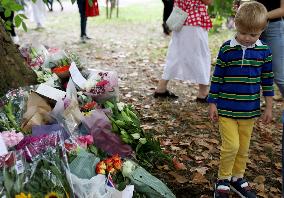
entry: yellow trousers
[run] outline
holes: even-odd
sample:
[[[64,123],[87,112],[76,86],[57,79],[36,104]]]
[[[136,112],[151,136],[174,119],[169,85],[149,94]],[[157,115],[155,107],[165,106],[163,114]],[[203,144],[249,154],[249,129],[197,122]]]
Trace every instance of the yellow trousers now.
[[[248,160],[248,154],[251,136],[253,129],[254,124],[256,119],[235,119],[223,117],[219,117],[219,130],[221,135],[222,143],[220,157],[220,162],[218,175],[218,179],[229,179],[233,176],[240,178],[244,176],[244,173],[246,168],[246,164]]]

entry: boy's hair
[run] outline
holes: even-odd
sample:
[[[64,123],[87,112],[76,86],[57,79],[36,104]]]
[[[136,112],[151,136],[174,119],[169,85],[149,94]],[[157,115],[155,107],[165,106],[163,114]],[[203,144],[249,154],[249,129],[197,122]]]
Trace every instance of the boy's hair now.
[[[267,10],[264,5],[260,3],[255,1],[250,1],[252,2],[246,2],[241,5],[237,11],[235,18],[235,25],[237,29],[246,32],[255,32],[264,30],[267,24],[268,19],[267,14]]]

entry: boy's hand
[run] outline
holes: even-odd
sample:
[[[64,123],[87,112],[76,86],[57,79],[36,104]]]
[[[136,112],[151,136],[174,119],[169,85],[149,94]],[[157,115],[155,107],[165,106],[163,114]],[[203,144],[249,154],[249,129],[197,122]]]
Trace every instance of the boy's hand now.
[[[270,123],[272,119],[272,102],[273,100],[272,96],[266,96],[265,99],[265,104],[266,106],[263,114],[261,120],[262,118],[263,123],[266,124]]]
[[[261,118],[263,123],[266,124],[270,123],[272,119],[272,108],[265,108],[264,112]]]
[[[209,105],[209,116],[210,120],[215,122],[218,121],[218,113],[216,105],[217,104],[211,103]]]

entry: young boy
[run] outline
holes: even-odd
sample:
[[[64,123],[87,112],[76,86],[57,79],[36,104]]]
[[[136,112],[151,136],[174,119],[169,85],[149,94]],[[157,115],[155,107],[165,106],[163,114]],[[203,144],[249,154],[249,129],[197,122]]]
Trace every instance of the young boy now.
[[[242,197],[249,198],[257,197],[250,188],[247,181],[243,178],[248,158],[248,153],[251,136],[255,120],[260,114],[260,87],[262,87],[262,93],[265,98],[266,105],[262,119],[264,123],[269,123],[272,118],[272,96],[274,95],[273,88],[272,57],[268,46],[261,42],[259,38],[267,23],[267,10],[262,4],[252,1],[241,5],[237,11],[235,18],[235,24],[237,32],[234,38],[226,42],[221,46],[212,80],[208,99],[209,105],[209,116],[212,121],[218,121],[222,142],[220,157],[220,162],[218,176],[218,180],[215,186],[214,198],[229,198],[230,188]]]

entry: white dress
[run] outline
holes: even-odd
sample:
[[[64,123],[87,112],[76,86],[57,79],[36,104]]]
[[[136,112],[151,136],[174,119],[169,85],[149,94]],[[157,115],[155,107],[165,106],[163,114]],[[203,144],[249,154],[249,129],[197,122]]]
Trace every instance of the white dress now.
[[[208,42],[208,31],[198,26],[184,26],[180,32],[173,32],[172,38],[170,42],[163,74],[161,79],[168,80],[175,79],[185,81],[189,81],[192,83],[202,84],[205,85],[209,85],[210,77],[211,59],[209,47]]]
[[[36,23],[38,27],[42,27],[44,22],[46,18],[46,10],[47,8],[44,2],[42,1],[44,0],[36,0],[36,1],[34,4],[33,2],[29,5],[31,5],[31,12],[29,16],[30,20]]]

